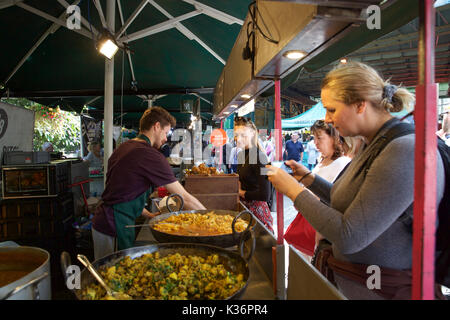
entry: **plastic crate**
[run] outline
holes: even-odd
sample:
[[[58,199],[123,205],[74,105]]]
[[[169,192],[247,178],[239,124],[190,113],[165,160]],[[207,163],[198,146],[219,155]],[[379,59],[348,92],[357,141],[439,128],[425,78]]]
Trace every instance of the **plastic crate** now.
[[[36,151],[34,152],[33,153],[33,162],[34,164],[49,163],[51,159],[50,158],[50,152],[44,151]]]
[[[42,220],[40,221],[39,222],[39,229],[40,227],[39,234],[43,236],[45,236],[43,235],[49,236],[53,234],[54,232],[54,221],[48,220]]]
[[[15,218],[19,218],[19,210],[20,204],[18,203],[13,203],[15,204],[6,205],[2,205],[2,219]]]
[[[4,157],[3,161],[4,165],[15,165],[28,164],[32,164],[33,162],[33,152],[11,151],[13,152],[4,152]]]
[[[7,238],[12,238],[17,237],[21,235],[21,231],[20,224],[16,222],[6,222],[4,225],[4,237]]]
[[[45,151],[37,151],[33,152],[23,151],[13,151],[11,152],[5,152],[3,162],[4,160],[4,165],[16,165],[31,164],[35,164],[50,163],[50,153]]]
[[[40,234],[40,225],[38,221],[27,221],[25,222],[16,222],[14,223],[20,224],[20,236],[23,237],[30,237],[39,236]]]
[[[72,193],[69,192],[56,197],[32,198],[28,199],[6,199],[1,202],[2,209],[0,218],[5,219],[20,219],[29,218],[27,219],[36,218],[47,218],[62,219],[72,215],[74,213]]]

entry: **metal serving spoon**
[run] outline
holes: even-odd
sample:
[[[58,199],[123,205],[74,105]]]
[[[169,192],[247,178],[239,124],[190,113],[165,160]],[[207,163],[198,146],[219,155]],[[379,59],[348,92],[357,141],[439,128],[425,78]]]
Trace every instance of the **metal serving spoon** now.
[[[118,300],[130,300],[133,298],[127,294],[119,292],[113,290],[108,286],[100,275],[90,262],[87,257],[81,254],[77,254],[77,258],[88,270],[103,287],[106,291],[108,295]]]

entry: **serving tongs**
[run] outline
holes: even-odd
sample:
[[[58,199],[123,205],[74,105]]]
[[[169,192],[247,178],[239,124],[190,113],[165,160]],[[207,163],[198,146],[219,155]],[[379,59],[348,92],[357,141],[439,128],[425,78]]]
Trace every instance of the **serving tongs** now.
[[[183,209],[184,205],[184,201],[181,195],[175,193],[170,195],[166,198],[166,207],[162,207],[167,209],[170,213],[180,211]],[[172,198],[175,198],[180,200],[178,203],[176,199],[175,202],[180,204],[179,205],[179,206],[174,209],[176,210],[172,210],[169,204],[169,200]],[[148,224],[143,224],[139,225],[126,225],[125,228],[150,227],[149,226],[151,225]],[[161,209],[158,204],[158,202],[152,199],[156,207],[160,214],[163,213]]]
[[[81,254],[77,254],[77,258],[103,287],[106,291],[107,295],[114,298],[114,299],[121,300],[130,300],[133,298],[132,297],[125,293],[115,291],[110,288],[90,262],[87,257]]]

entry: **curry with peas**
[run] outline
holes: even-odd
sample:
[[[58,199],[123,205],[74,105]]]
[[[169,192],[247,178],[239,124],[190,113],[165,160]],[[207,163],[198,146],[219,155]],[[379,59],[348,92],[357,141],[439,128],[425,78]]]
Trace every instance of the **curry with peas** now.
[[[183,255],[176,253],[162,257],[156,252],[143,255],[132,260],[129,256],[122,259],[114,265],[107,268],[103,267],[98,271],[109,286],[115,291],[128,294],[134,299],[160,300],[225,299],[231,296],[242,288],[245,284],[244,275],[230,271],[220,262],[219,254],[211,254],[205,257],[194,255]],[[82,298],[88,300],[111,299],[103,288],[96,283],[92,283],[82,291]]]

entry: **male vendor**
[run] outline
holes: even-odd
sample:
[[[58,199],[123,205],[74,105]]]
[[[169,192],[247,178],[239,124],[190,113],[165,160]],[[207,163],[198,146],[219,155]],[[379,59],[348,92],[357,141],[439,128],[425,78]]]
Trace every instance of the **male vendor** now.
[[[150,193],[150,187],[158,187],[163,186],[171,193],[176,193],[182,196],[186,210],[201,210],[206,209],[198,200],[187,192],[175,177],[169,164],[162,153],[158,150],[166,141],[169,130],[175,126],[176,121],[174,117],[164,109],[160,107],[153,107],[146,110],[140,120],[140,132],[136,139],[129,140],[121,144],[113,153],[108,161],[108,166],[105,189],[102,195],[102,204],[97,207],[93,221],[92,233],[94,245],[95,260],[119,250],[126,249],[133,246],[135,238],[134,228],[128,228],[124,226],[135,224],[135,219],[141,215],[148,217],[154,217],[144,206]]]

